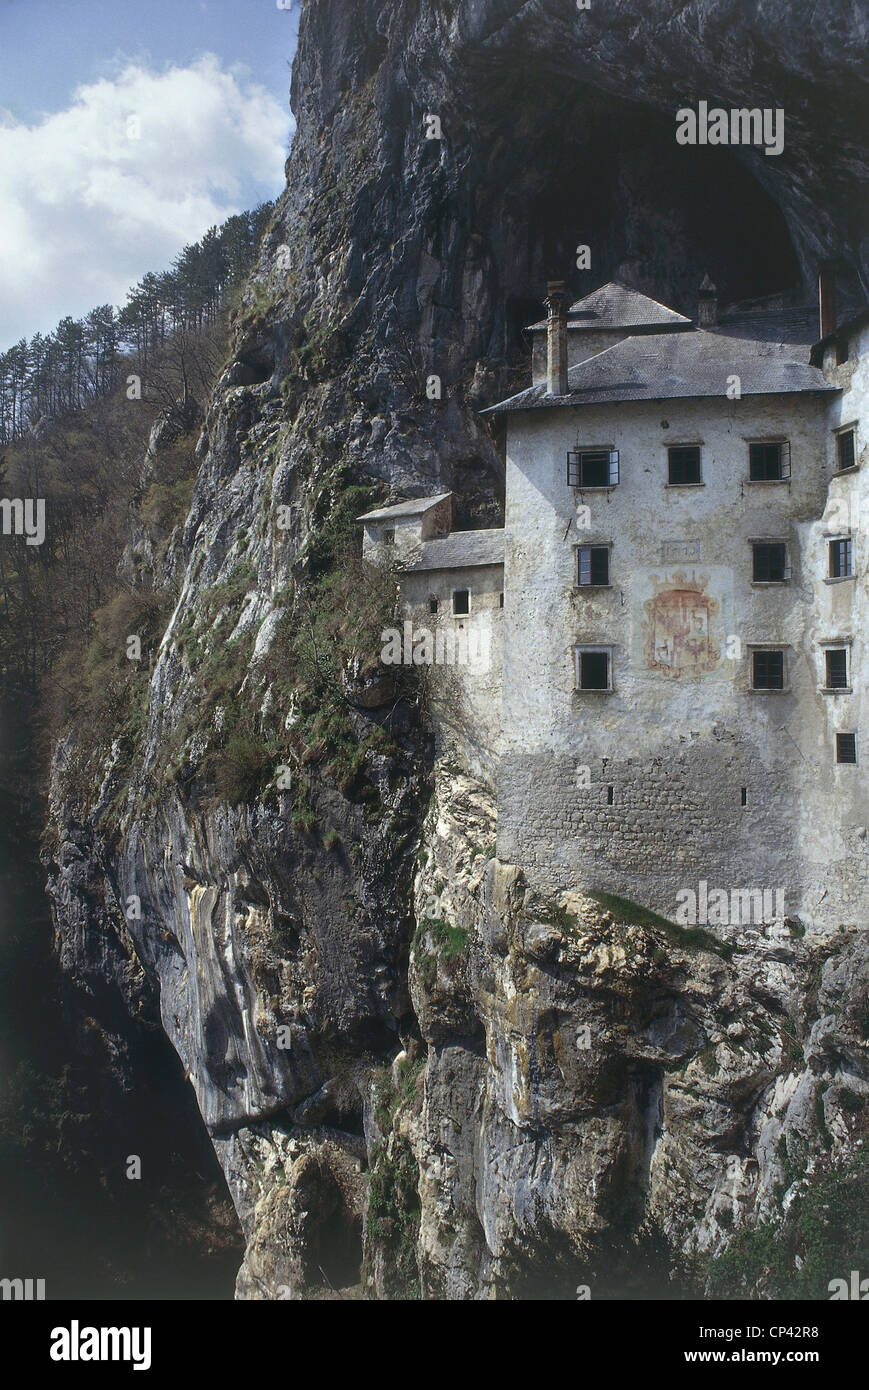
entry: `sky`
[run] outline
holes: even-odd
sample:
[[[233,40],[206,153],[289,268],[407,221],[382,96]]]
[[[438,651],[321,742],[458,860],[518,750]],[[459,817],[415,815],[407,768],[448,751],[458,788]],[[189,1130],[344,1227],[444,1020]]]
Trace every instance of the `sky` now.
[[[166,269],[181,247],[233,214],[276,196],[284,186],[283,167],[294,127],[289,110],[290,67],[297,38],[298,4],[285,0],[0,0],[0,352],[22,337],[51,330],[66,313],[78,318],[99,303],[122,303],[128,290],[146,271]]]

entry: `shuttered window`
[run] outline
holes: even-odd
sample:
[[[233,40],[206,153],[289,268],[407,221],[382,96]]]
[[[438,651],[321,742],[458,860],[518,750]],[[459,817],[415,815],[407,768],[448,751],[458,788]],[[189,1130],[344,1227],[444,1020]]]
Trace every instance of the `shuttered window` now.
[[[609,586],[609,547],[605,546],[578,547],[578,585],[583,586]]]
[[[751,481],[778,481],[790,478],[791,470],[790,445],[788,441],[758,441],[749,443],[749,475]]]
[[[567,480],[569,486],[579,488],[603,488],[617,485],[620,481],[619,460],[619,451],[608,449],[580,449],[567,452]]]

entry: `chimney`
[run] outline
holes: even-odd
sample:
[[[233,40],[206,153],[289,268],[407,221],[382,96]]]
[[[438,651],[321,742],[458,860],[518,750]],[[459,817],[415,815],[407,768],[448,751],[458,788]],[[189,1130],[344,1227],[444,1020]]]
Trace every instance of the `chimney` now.
[[[567,299],[565,281],[550,281],[547,285],[547,296],[545,302],[548,311],[547,328],[547,394],[553,396],[564,396],[568,394],[567,313]]]
[[[835,332],[837,319],[835,263],[829,260],[820,262],[819,271],[819,297],[820,339],[825,338]]]
[[[706,273],[700,285],[698,292],[698,308],[697,323],[699,328],[708,328],[716,326],[718,322],[718,311],[717,288]]]

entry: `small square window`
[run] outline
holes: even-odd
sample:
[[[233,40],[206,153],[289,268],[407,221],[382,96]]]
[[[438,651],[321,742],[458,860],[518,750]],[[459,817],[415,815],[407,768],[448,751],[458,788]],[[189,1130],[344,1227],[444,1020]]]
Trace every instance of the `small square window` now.
[[[668,481],[670,485],[696,485],[701,483],[701,455],[700,446],[692,445],[671,446],[668,450]]]
[[[836,763],[856,764],[856,734],[852,732],[836,734]]]
[[[757,583],[785,583],[789,578],[786,543],[782,542],[753,542],[752,547],[753,568],[752,575],[753,581]]]
[[[465,589],[453,591],[453,606],[452,610],[454,615],[468,615],[470,610],[470,595],[469,590]]]
[[[749,443],[749,476],[751,481],[779,481],[790,477],[790,444],[782,441],[758,441]]]
[[[851,539],[844,538],[829,541],[829,577],[834,578],[847,577],[853,575],[853,549]]]
[[[826,689],[831,690],[848,688],[848,661],[846,648],[828,648],[825,652],[826,680]]]
[[[843,471],[854,467],[856,463],[856,430],[851,428],[842,431],[836,435],[837,471]]]
[[[756,690],[780,690],[784,688],[784,652],[780,650],[755,650],[752,655],[752,688]]]
[[[610,672],[610,655],[609,651],[577,649],[575,653],[576,661],[576,683],[579,690],[607,690],[611,689]]]
[[[609,449],[579,449],[567,452],[567,476],[568,486],[579,488],[604,488],[617,485],[620,481],[619,468],[619,451]]]
[[[578,559],[578,584],[583,587],[590,586],[609,586],[609,546],[591,546],[589,547],[578,547],[577,553]]]
[[[390,545],[395,543],[395,532],[394,528],[383,529],[382,538],[383,543]]]

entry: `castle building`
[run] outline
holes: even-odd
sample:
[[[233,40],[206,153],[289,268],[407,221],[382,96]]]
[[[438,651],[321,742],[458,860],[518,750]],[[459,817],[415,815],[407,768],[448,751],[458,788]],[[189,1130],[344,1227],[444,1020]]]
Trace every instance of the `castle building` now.
[[[741,900],[754,926],[770,910],[819,930],[854,925],[866,918],[869,803],[861,768],[869,744],[866,569],[866,421],[869,386],[869,312],[837,328],[829,280],[822,281],[821,320],[804,309],[764,308],[718,314],[715,286],[704,280],[696,323],[628,287],[613,282],[569,307],[562,284],[549,285],[548,319],[533,326],[532,386],[490,409],[507,420],[505,530],[414,539],[401,586],[414,622],[422,620],[428,590],[450,624],[495,612],[497,633],[486,681],[464,681],[478,736],[472,760],[495,782],[499,858],[522,865],[529,879],[547,892],[589,887],[630,897],[675,919],[690,896],[705,905],[717,891],[718,914],[699,911],[709,926],[740,927],[720,904]],[[367,547],[378,545],[368,517]]]

